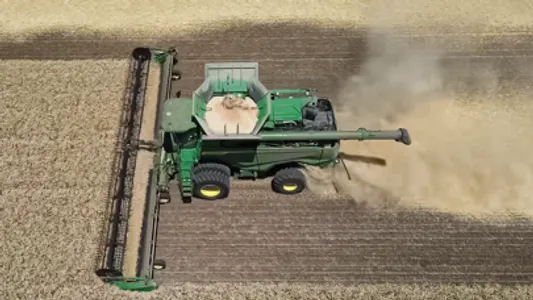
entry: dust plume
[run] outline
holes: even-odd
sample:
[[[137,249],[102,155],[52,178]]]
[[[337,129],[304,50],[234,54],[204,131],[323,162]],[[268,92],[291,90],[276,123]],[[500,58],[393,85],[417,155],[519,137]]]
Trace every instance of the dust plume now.
[[[345,141],[340,145],[353,180],[348,180],[341,164],[325,176],[317,175],[315,169],[310,175],[316,183],[317,178],[334,178],[324,184],[334,184],[343,192],[368,203],[380,206],[398,205],[405,206],[418,206],[458,213],[503,213],[508,212],[533,213],[533,157],[529,154],[533,144],[533,105],[530,86],[513,86],[498,66],[486,62],[473,64],[450,64],[444,53],[427,45],[418,45],[403,43],[383,33],[372,33],[369,43],[369,56],[359,73],[347,79],[341,89],[336,102],[340,129],[355,129],[362,126],[371,129],[396,129],[403,126],[409,130],[413,143],[409,146],[389,141]],[[525,64],[514,62],[509,58],[506,65],[516,69],[512,73],[524,75]]]

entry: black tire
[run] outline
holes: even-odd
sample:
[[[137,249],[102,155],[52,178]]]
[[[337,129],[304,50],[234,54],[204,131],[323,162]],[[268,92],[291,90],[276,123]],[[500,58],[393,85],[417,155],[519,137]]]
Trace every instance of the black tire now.
[[[274,192],[282,194],[292,195],[297,194],[303,191],[306,187],[306,179],[304,175],[300,169],[294,168],[286,168],[278,171],[272,180],[271,185]]]
[[[99,269],[96,271],[96,275],[101,278],[118,277],[123,277],[122,272],[121,272],[117,270],[105,269]]]
[[[151,57],[151,52],[149,48],[141,47],[137,48],[135,48],[132,52],[132,57],[137,60],[143,59],[147,59]]]
[[[165,261],[160,259],[156,259],[155,261],[154,259],[153,269],[156,270],[164,270],[166,267],[166,263]]]
[[[229,175],[227,176],[231,176],[231,171],[229,167],[225,165],[217,163],[200,163],[193,168],[192,173],[193,174],[207,170],[218,170],[223,173]]]
[[[216,168],[205,168],[196,171],[192,175],[193,191],[192,193],[194,197],[207,200],[213,200],[222,199],[228,197],[230,188],[230,176],[226,173]]]
[[[170,153],[174,152],[173,145],[171,140],[170,133],[164,133],[163,140],[163,150],[164,148],[165,152]]]
[[[171,76],[171,77],[173,81],[177,81],[182,79],[182,72],[179,70],[173,70]]]
[[[171,202],[171,198],[170,193],[169,191],[164,190],[159,192],[159,203],[162,204],[167,204]]]

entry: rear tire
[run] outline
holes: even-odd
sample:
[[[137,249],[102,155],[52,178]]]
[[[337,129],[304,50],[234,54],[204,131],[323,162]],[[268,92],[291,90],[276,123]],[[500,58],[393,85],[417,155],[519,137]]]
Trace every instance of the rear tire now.
[[[230,175],[220,169],[216,168],[210,168],[204,167],[200,169],[194,170],[192,175],[193,191],[192,193],[194,197],[201,199],[209,200],[213,200],[222,199],[228,197],[230,189]]]
[[[300,169],[294,168],[286,168],[278,171],[272,180],[271,185],[274,192],[282,194],[291,195],[297,194],[302,192],[306,187],[306,179],[304,175]]]

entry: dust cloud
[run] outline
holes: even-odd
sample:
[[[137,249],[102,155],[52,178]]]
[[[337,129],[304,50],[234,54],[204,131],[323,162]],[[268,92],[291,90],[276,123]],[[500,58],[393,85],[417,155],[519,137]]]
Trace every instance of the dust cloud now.
[[[338,121],[341,129],[396,129],[403,126],[409,130],[413,143],[409,146],[391,141],[342,141],[341,150],[352,179],[348,181],[346,173],[341,164],[330,170],[311,169],[307,174],[312,183],[312,191],[332,191],[325,186],[336,186],[340,192],[353,196],[356,200],[380,207],[397,206],[418,206],[456,213],[508,213],[513,212],[533,214],[533,157],[530,153],[533,146],[533,101],[531,89],[524,85],[520,88],[505,86],[511,83],[505,80],[499,66],[488,62],[472,64],[449,64],[445,53],[427,44],[419,45],[402,43],[387,34],[377,32],[370,35],[368,57],[358,74],[346,79],[336,100]],[[514,63],[516,73],[528,68],[522,63]],[[506,65],[514,64],[511,57]]]

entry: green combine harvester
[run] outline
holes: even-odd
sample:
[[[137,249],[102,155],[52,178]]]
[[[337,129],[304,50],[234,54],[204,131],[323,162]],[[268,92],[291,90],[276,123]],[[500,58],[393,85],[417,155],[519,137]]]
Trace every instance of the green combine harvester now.
[[[322,167],[332,166],[340,161],[339,150],[341,140],[393,140],[409,145],[411,141],[407,130],[402,128],[394,131],[373,131],[362,128],[355,131],[338,131],[335,119],[335,110],[331,102],[325,98],[319,98],[311,89],[268,89],[260,82],[258,63],[209,63],[205,65],[205,79],[202,85],[193,93],[192,98],[171,98],[164,102],[160,135],[163,142],[158,187],[160,198],[165,202],[170,201],[169,184],[171,180],[178,180],[182,200],[187,201],[196,198],[211,200],[227,198],[231,190],[230,183],[231,179],[255,179],[272,178],[271,185],[274,192],[285,194],[296,194],[302,192],[306,186],[304,175],[301,170],[307,165]],[[209,123],[208,114],[219,107],[208,107],[211,102],[224,97],[229,100],[248,98],[256,112],[257,118],[255,124],[246,131],[241,131],[238,123],[233,125],[232,132],[225,127],[215,131]],[[239,108],[228,108],[234,110]]]
[[[177,98],[170,97],[172,81],[181,79],[181,73],[175,70],[178,59],[175,49],[160,49],[138,48],[133,51],[131,94],[129,98],[129,117],[122,138],[128,142],[120,153],[122,166],[115,187],[113,216],[108,235],[103,266],[96,272],[105,282],[115,285],[124,290],[150,291],[158,287],[153,280],[153,270],[165,268],[165,262],[154,259],[159,206],[171,201],[169,186],[173,180],[178,183],[182,201],[189,202],[194,198],[213,200],[227,198],[230,193],[232,179],[257,179],[272,178],[271,183],[272,190],[277,193],[291,195],[298,194],[306,188],[306,180],[302,169],[306,166],[328,167],[343,161],[339,154],[340,140],[393,140],[410,146],[411,140],[407,130],[402,128],[391,131],[369,130],[363,128],[353,131],[339,131],[336,124],[334,107],[327,98],[320,98],[311,89],[268,89],[259,81],[259,65],[255,62],[209,63],[205,65],[205,80],[190,98],[184,98],[178,92]],[[135,277],[123,277],[122,272],[130,200],[132,191],[132,181],[136,151],[144,147],[155,152],[154,162],[147,191],[142,238]],[[155,62],[160,65],[158,113],[154,130],[157,141],[140,141],[137,128],[141,122],[145,91],[147,86],[149,64]]]

